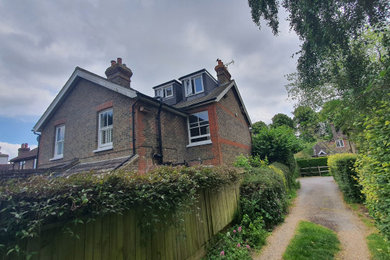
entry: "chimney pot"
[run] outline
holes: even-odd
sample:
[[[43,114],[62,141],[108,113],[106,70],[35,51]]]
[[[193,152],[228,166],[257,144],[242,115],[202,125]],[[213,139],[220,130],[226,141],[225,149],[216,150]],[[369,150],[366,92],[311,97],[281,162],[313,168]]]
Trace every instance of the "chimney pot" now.
[[[220,84],[224,84],[230,82],[231,80],[231,75],[227,69],[227,68],[220,59],[217,59],[218,64],[215,68],[215,70],[217,74],[217,78]]]
[[[107,77],[108,80],[117,84],[121,85],[125,87],[130,88],[131,77],[133,74],[130,68],[126,67],[126,65],[122,63],[122,58],[118,57],[117,61],[113,60],[111,61],[111,65],[110,67],[106,69],[105,73]]]

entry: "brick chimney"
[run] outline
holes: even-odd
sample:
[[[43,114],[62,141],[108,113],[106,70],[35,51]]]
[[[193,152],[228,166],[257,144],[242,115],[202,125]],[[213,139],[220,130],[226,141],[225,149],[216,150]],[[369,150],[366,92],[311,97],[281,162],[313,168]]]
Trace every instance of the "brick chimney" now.
[[[23,156],[30,151],[30,148],[27,143],[23,143],[22,145],[21,143],[21,148],[18,149],[18,156]]]
[[[111,62],[111,66],[106,69],[105,73],[107,77],[108,80],[114,83],[121,85],[125,87],[130,88],[130,84],[131,80],[130,79],[133,74],[130,68],[126,67],[126,64],[122,64],[122,58],[117,58],[117,61],[113,60]]]
[[[228,72],[227,68],[220,59],[217,59],[218,64],[215,68],[215,70],[217,74],[217,78],[219,82],[221,85],[227,83],[231,81],[231,74]]]

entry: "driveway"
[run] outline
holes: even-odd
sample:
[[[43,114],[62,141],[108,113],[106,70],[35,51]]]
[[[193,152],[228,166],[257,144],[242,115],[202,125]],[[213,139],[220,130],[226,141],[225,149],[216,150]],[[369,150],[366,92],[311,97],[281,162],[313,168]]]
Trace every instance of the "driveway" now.
[[[368,230],[358,217],[347,207],[343,200],[342,195],[332,177],[307,177],[305,178],[300,178],[301,188],[298,193],[298,196],[284,223],[278,226],[267,240],[267,244],[255,259],[259,259],[269,260],[273,259],[277,260],[281,259],[284,252],[290,241],[294,235],[296,227],[301,220],[307,220],[324,226],[335,231],[341,243],[341,250],[336,259],[343,259],[353,260],[362,259],[370,259],[369,253],[365,238],[368,234]]]

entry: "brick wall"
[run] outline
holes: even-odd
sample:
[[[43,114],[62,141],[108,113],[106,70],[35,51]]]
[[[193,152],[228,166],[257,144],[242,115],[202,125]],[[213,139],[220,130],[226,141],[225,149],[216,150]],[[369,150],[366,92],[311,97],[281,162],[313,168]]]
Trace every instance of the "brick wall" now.
[[[40,144],[39,163],[39,167],[45,168],[50,167],[68,162],[75,158],[79,158],[81,162],[101,160],[130,155],[132,154],[131,123],[131,110],[132,100],[124,96],[85,80],[80,80],[77,84],[67,96],[51,118],[47,122],[43,127]],[[104,109],[111,106],[113,109],[113,149],[108,151],[94,153],[98,145],[98,116],[99,110]],[[55,126],[61,124],[65,124],[65,130],[64,153],[63,159],[50,161],[54,154]]]
[[[235,161],[235,158],[240,154],[249,155],[251,152],[251,137],[248,124],[242,111],[239,104],[237,95],[232,88],[221,100],[216,106],[217,117],[218,119],[219,139],[221,154],[221,159],[224,164],[229,164]]]

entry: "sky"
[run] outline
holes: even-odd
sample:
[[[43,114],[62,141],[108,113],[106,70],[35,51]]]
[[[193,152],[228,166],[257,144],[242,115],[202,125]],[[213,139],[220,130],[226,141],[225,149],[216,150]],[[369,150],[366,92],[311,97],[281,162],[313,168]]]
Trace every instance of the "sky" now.
[[[216,77],[215,69],[217,57],[226,63],[235,61],[227,67],[236,82],[252,122],[261,120],[269,124],[273,116],[279,112],[291,116],[294,104],[288,97],[285,86],[288,83],[285,76],[296,71],[296,59],[291,56],[299,50],[299,40],[296,34],[290,30],[284,14],[280,14],[280,33],[276,37],[264,24],[260,30],[252,21],[247,1],[227,0],[113,0],[109,1],[89,0],[66,0],[46,1],[36,0],[34,1],[0,1],[0,152],[9,154],[11,159],[16,156],[21,143],[27,143],[34,148],[37,144],[36,137],[31,130],[40,117],[69,78],[76,66],[80,67],[102,76],[112,60],[121,57],[126,65],[133,71],[131,87],[147,95],[153,96],[152,87],[165,82],[204,68]]]

